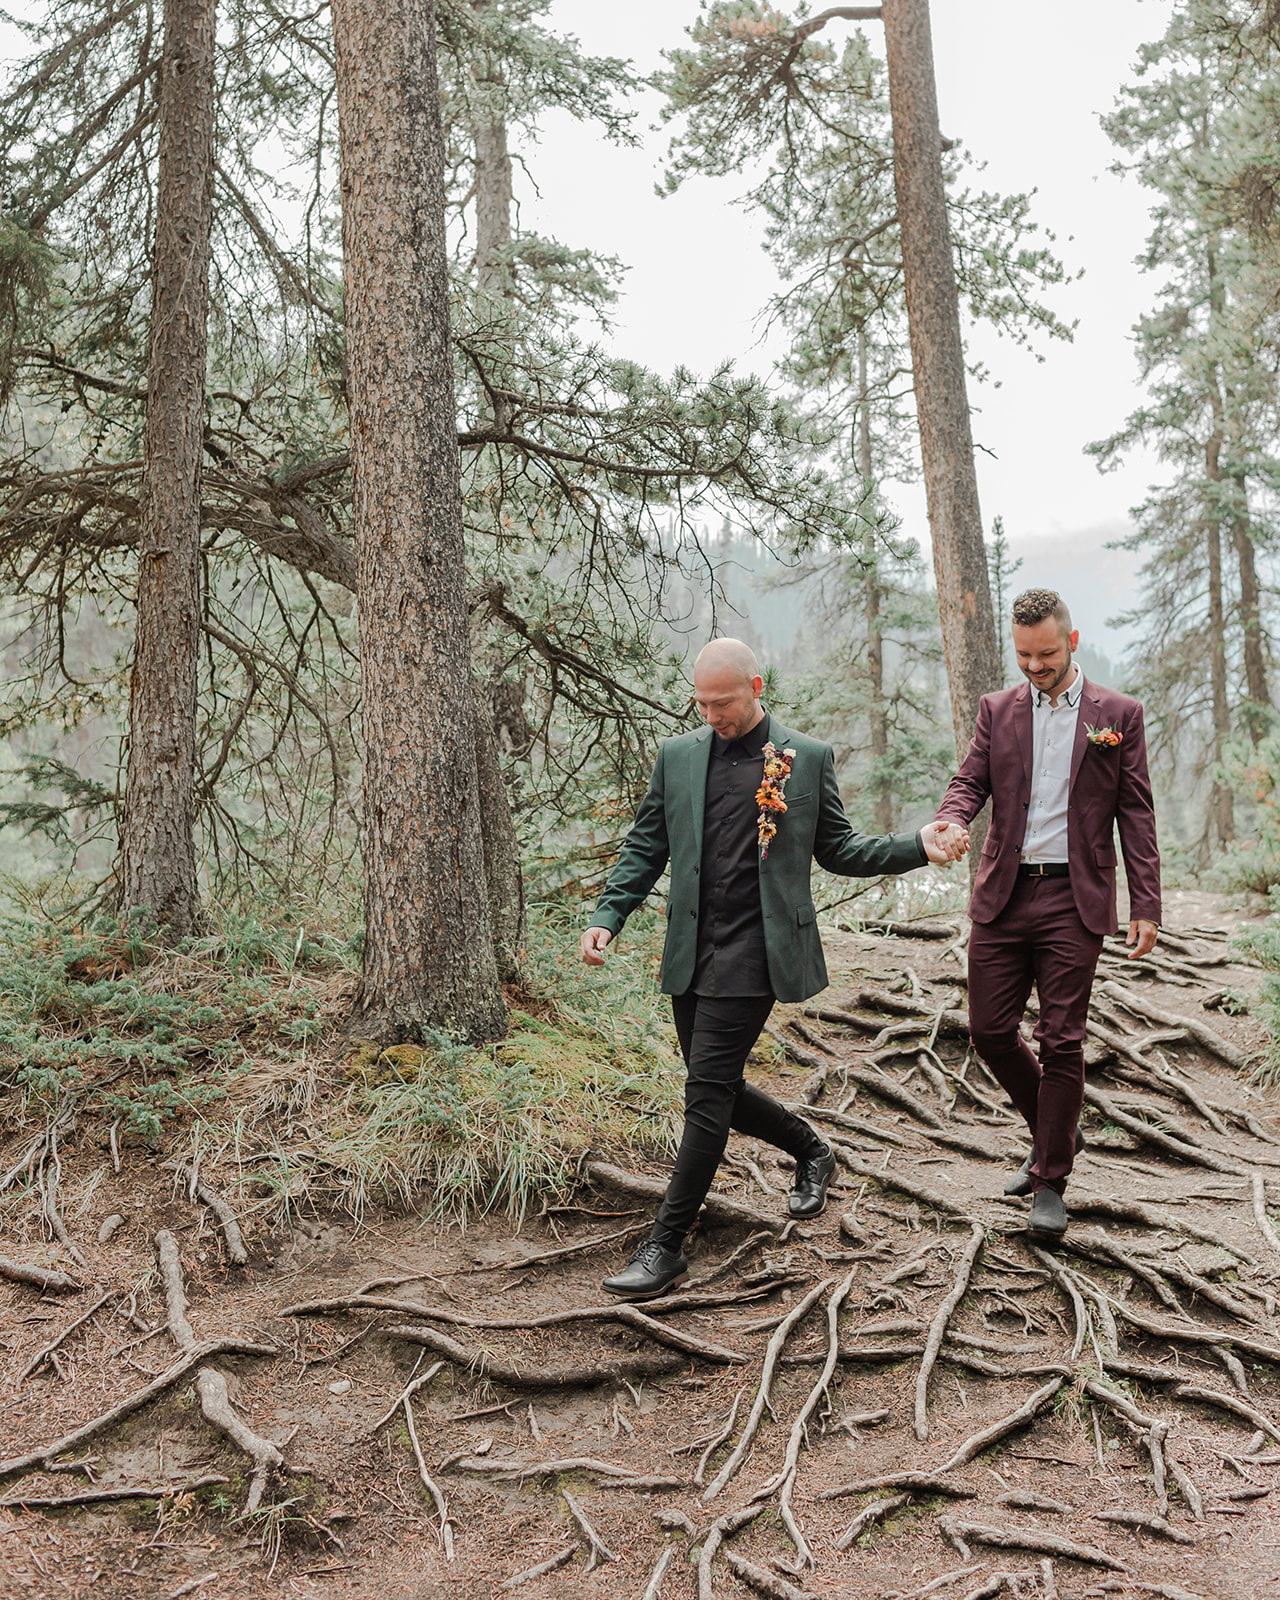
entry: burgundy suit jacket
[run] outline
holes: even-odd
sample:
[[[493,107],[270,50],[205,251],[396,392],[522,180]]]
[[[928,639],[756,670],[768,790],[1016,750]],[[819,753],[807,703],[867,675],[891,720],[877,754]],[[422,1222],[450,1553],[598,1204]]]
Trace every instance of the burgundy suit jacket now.
[[[1091,932],[1101,935],[1117,931],[1114,826],[1118,825],[1128,882],[1131,918],[1159,922],[1161,913],[1160,868],[1141,703],[1134,699],[1086,681],[1081,699],[1072,756],[1068,809],[1068,856],[1073,894],[1081,920]],[[938,807],[937,820],[970,823],[990,796],[992,806],[991,821],[978,866],[969,912],[975,922],[991,923],[1006,906],[1016,882],[1031,792],[1032,740],[1032,688],[1025,683],[982,697],[974,736],[965,759]],[[1090,744],[1085,726],[1117,728],[1122,737],[1118,746]]]

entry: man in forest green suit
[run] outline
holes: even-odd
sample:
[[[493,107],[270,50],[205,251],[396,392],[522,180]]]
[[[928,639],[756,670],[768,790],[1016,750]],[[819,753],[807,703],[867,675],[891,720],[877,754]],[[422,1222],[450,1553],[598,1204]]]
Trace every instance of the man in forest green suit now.
[[[967,834],[930,824],[916,834],[867,837],[854,832],[842,808],[831,747],[783,726],[760,703],[763,684],[753,652],[739,640],[715,639],[694,663],[694,698],[707,726],[663,742],[650,786],[581,940],[582,960],[594,966],[670,863],[668,924],[660,975],[661,990],[671,995],[675,1025],[687,1071],[684,1136],[653,1231],[623,1271],[603,1283],[606,1291],[634,1299],[658,1296],[688,1273],[682,1243],[706,1196],[732,1129],[772,1144],[794,1157],[797,1169],[788,1209],[794,1218],[821,1212],[835,1168],[834,1154],[809,1125],[743,1079],[743,1067],[775,1000],[798,1002],[826,987],[828,979],[810,888],[811,862],[842,876],[896,875],[934,861],[958,859],[967,847]]]

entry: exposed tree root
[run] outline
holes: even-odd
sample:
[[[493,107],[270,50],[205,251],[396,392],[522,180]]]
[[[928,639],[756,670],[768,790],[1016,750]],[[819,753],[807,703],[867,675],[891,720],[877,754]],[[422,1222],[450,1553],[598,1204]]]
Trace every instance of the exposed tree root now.
[[[553,1389],[563,1387],[590,1387],[627,1378],[655,1377],[678,1370],[685,1364],[677,1355],[642,1354],[555,1366],[524,1365],[480,1349],[467,1347],[436,1329],[422,1325],[397,1324],[383,1330],[387,1336],[426,1346],[464,1370],[514,1388]]]
[[[776,1232],[784,1228],[791,1219],[780,1214],[756,1208],[712,1191],[704,1202],[703,1215],[714,1223],[737,1223],[755,1228],[764,1227]],[[660,1202],[667,1188],[664,1181],[633,1173],[604,1162],[592,1160],[586,1164],[585,1173],[592,1181],[651,1202]]]
[[[207,1367],[198,1370],[195,1385],[205,1419],[221,1431],[251,1457],[254,1468],[244,1512],[249,1515],[258,1510],[271,1470],[283,1467],[283,1455],[277,1446],[251,1430],[231,1408],[225,1375],[215,1369]]]
[[[714,1600],[711,1572],[712,1561],[725,1539],[759,1516],[764,1508],[763,1504],[750,1504],[725,1514],[712,1524],[705,1537],[700,1553],[697,1567],[698,1587],[698,1600]]]
[[[17,1262],[0,1255],[0,1277],[35,1287],[46,1293],[79,1293],[84,1287],[79,1281],[60,1271]]]
[[[1025,1550],[1039,1554],[1081,1561],[1116,1571],[1127,1571],[1126,1564],[1099,1548],[1069,1540],[1048,1530],[1004,1528],[942,1516],[938,1525],[960,1550],[962,1560],[970,1560],[967,1547],[970,1542],[990,1545],[997,1548]]]
[[[1147,1531],[1183,1545],[1193,1545],[1196,1541],[1191,1535],[1169,1523],[1165,1517],[1130,1511],[1117,1510],[1094,1513],[1094,1519]]]
[[[192,1197],[201,1199],[214,1213],[222,1228],[230,1260],[237,1265],[247,1265],[248,1256],[238,1218],[229,1203],[200,1176],[194,1167],[177,1161],[162,1162],[162,1166],[177,1173],[186,1180]]]
[[[971,1228],[970,1239],[960,1255],[952,1288],[933,1319],[926,1342],[917,1379],[915,1398],[915,1432],[918,1440],[925,1441],[929,1438],[927,1407],[928,1383],[951,1316],[966,1292],[974,1263],[985,1238],[985,1227],[976,1221]]]
[[[817,1596],[796,1586],[779,1576],[771,1573],[749,1561],[731,1549],[725,1548],[725,1561],[736,1577],[769,1600],[818,1600]]]
[[[582,1510],[574,1496],[567,1490],[561,1489],[562,1496],[569,1510],[572,1519],[588,1543],[589,1551],[589,1559],[584,1570],[588,1573],[605,1562],[614,1562],[619,1559],[604,1543]]]
[[[101,1296],[84,1312],[51,1341],[39,1349],[30,1359],[15,1379],[15,1388],[19,1388],[26,1378],[36,1371],[43,1362],[51,1357],[80,1326],[90,1320],[103,1305],[113,1297],[110,1291]]]
[[[551,1573],[569,1562],[577,1551],[577,1545],[570,1545],[542,1562],[521,1572],[506,1580],[503,1585],[503,1589],[512,1589]]]
[[[71,1506],[104,1504],[129,1499],[160,1499],[190,1493],[202,1488],[226,1484],[229,1480],[222,1474],[207,1474],[196,1478],[182,1481],[148,1485],[128,1485],[103,1488],[91,1488],[63,1496],[12,1495],[0,1499],[0,1508],[15,1507],[31,1510],[56,1510]]]

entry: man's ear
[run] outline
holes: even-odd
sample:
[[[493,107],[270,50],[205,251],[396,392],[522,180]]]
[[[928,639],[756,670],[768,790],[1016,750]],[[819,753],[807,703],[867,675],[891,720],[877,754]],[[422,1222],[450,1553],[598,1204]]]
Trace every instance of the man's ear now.
[[[752,678],[751,683],[752,692],[755,699],[760,699],[763,688],[763,678],[758,675]]]
[[[1069,642],[1070,648],[1073,653],[1078,649],[1079,637],[1079,629],[1074,629],[1069,636]]]

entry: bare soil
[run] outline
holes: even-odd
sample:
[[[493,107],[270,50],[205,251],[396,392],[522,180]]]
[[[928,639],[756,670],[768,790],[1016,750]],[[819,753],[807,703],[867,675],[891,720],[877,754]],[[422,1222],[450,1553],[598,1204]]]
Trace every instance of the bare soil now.
[[[243,1449],[204,1419],[188,1375],[54,1464],[0,1475],[0,1593],[7,1597],[322,1596],[403,1600],[741,1595],[905,1596],[951,1574],[938,1596],[1150,1594],[1245,1600],[1280,1592],[1280,1248],[1262,1234],[1252,1198],[1255,1173],[1272,1205],[1280,1198],[1280,1102],[1195,1039],[1151,1041],[1171,1029],[1131,1011],[1119,1014],[1126,1041],[1157,1068],[1162,1059],[1221,1126],[1169,1087],[1121,1077],[1114,1055],[1091,1064],[1088,1081],[1140,1125],[1179,1139],[1210,1164],[1172,1153],[1092,1106],[1068,1203],[1148,1207],[1147,1221],[1081,1210],[1047,1264],[1025,1229],[1027,1201],[1003,1198],[1003,1183],[1026,1149],[1021,1132],[941,1014],[965,1009],[963,954],[946,941],[848,934],[827,939],[834,981],[818,1005],[863,1016],[862,1029],[779,1007],[774,1019],[791,1052],[765,1039],[752,1075],[781,1096],[861,1120],[861,1127],[822,1122],[847,1157],[825,1215],[786,1234],[704,1222],[690,1245],[692,1302],[648,1309],[659,1331],[597,1319],[532,1328],[547,1314],[609,1305],[599,1280],[626,1258],[630,1239],[587,1242],[647,1222],[651,1207],[632,1194],[584,1182],[577,1203],[514,1229],[503,1217],[438,1232],[409,1216],[317,1217],[249,1235],[249,1265],[233,1266],[217,1218],[142,1149],[125,1149],[118,1174],[92,1131],[60,1149],[63,1216],[84,1267],[42,1237],[39,1202],[0,1254],[73,1273],[82,1290],[56,1294],[0,1279],[0,1457],[40,1450],[162,1374],[178,1354],[156,1265],[155,1233],[176,1236],[195,1339],[233,1338],[274,1347],[276,1356],[212,1355],[244,1423],[283,1450],[256,1515],[243,1516],[253,1467]],[[1247,994],[1259,977],[1252,968],[1185,965],[1226,955],[1219,931],[1238,920],[1208,896],[1174,894],[1169,928],[1185,942],[1129,991],[1213,1029],[1231,1048],[1256,1053],[1262,1029],[1203,1001],[1224,987]],[[784,1217],[789,1174],[772,1152],[735,1138],[718,1191],[775,1218]],[[485,1358],[531,1368],[666,1358],[666,1373],[547,1388],[484,1376]],[[829,1296],[847,1281],[834,1372],[800,1436],[790,1510],[815,1565],[803,1566],[779,1505],[788,1442],[827,1356]],[[985,1236],[927,1389],[928,1440],[913,1425],[921,1347],[952,1286],[975,1221]],[[764,1355],[779,1322],[825,1284],[783,1345],[762,1419],[738,1472],[707,1500],[761,1386]],[[923,1485],[843,1550],[836,1545],[863,1505],[905,1492],[887,1480],[912,1470],[939,1476],[954,1494]],[[962,1534],[968,1558],[944,1534],[948,1517],[1051,1547],[1044,1534],[1098,1551],[1112,1566]],[[423,1464],[448,1503],[455,1555],[449,1561],[397,1396],[440,1363],[410,1401]],[[956,1467],[947,1459],[1048,1384],[1044,1410]],[[755,1502],[764,1509],[724,1541],[701,1586],[696,1560],[716,1519]],[[147,1498],[51,1509],[22,1503],[132,1485],[155,1490]],[[915,1033],[877,1039],[876,1030],[911,1019],[868,1004],[868,991],[919,1007]],[[286,1308],[361,1292],[410,1307],[364,1305],[285,1316]],[[1149,1443],[1151,1420],[1168,1425],[1162,1454],[1171,1463],[1162,1496]],[[20,1382],[29,1361],[105,1294],[105,1303]],[[916,1106],[857,1083],[845,1069],[882,1074]],[[508,1580],[568,1548],[566,1565],[507,1590]],[[773,1590],[753,1588],[728,1565],[727,1552],[767,1574]],[[672,1348],[669,1332],[741,1358],[731,1362]],[[1097,1385],[1148,1420],[1135,1429],[1084,1384]],[[575,1507],[607,1549],[594,1571]],[[582,1460],[672,1485],[643,1489]],[[668,1544],[677,1548],[657,1590],[646,1587]],[[878,1480],[883,1487],[823,1500],[842,1484]],[[385,1329],[426,1328],[435,1350]],[[113,1212],[126,1220],[106,1245],[95,1240]],[[1143,1528],[1099,1519],[1120,1511],[1149,1519]],[[1128,1254],[1130,1266],[1098,1255],[1098,1240]],[[23,1155],[16,1138],[0,1154],[4,1172]],[[578,1243],[580,1252],[541,1262],[539,1254]],[[696,1484],[702,1450],[725,1433]],[[441,1334],[472,1360],[440,1355]]]

